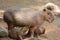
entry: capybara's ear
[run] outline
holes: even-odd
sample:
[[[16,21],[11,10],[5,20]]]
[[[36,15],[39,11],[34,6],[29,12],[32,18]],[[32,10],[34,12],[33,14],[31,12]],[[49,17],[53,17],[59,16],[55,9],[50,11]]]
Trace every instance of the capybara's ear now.
[[[43,9],[44,13],[46,10],[47,9]]]

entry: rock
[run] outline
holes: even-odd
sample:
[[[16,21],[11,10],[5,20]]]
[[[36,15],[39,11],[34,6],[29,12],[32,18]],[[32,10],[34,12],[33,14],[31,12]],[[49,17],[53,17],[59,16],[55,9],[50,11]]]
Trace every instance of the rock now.
[[[8,30],[2,27],[0,27],[0,37],[3,37],[8,36]]]

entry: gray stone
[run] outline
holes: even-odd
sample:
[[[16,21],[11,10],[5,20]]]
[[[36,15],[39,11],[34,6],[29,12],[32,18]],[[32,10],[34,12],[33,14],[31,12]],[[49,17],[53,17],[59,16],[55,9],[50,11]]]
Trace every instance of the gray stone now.
[[[3,37],[8,36],[8,30],[2,27],[0,27],[0,37]]]

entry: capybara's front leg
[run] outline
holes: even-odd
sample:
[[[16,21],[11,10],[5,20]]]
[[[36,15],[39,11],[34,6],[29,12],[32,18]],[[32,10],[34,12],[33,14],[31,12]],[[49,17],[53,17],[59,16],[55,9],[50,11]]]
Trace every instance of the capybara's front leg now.
[[[30,27],[27,34],[23,36],[26,37],[33,37],[34,35],[34,33],[35,27]]]
[[[33,38],[35,36],[35,32],[37,36],[38,33],[37,32],[41,31],[39,29],[39,25],[35,25],[35,26],[30,28],[29,31],[31,37]]]
[[[45,33],[45,28],[43,27],[39,27],[41,28],[36,28],[36,30],[34,32],[34,36],[36,37],[40,36],[40,35]]]

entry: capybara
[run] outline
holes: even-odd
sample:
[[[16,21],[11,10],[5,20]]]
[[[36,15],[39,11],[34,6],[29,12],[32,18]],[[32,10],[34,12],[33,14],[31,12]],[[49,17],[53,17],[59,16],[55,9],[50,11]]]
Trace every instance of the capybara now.
[[[28,30],[29,30],[28,27],[16,27],[14,28],[12,29],[14,30],[9,30],[9,37],[15,39],[20,40],[20,36],[21,38],[21,40],[22,40],[22,37],[25,38],[23,37],[25,34],[27,34]],[[22,36],[20,35],[24,35]]]
[[[40,24],[41,26],[44,22],[45,21],[51,22],[55,19],[54,18],[52,14],[54,12],[48,11],[45,9],[42,10],[44,11],[40,11],[29,8],[12,8],[10,9],[9,9],[5,11],[3,16],[4,20],[8,25],[8,30],[13,30],[14,27],[27,27],[28,25],[29,29],[29,30],[27,34],[29,34],[29,36],[33,37],[35,30],[39,30]],[[37,32],[38,34],[38,31]]]

